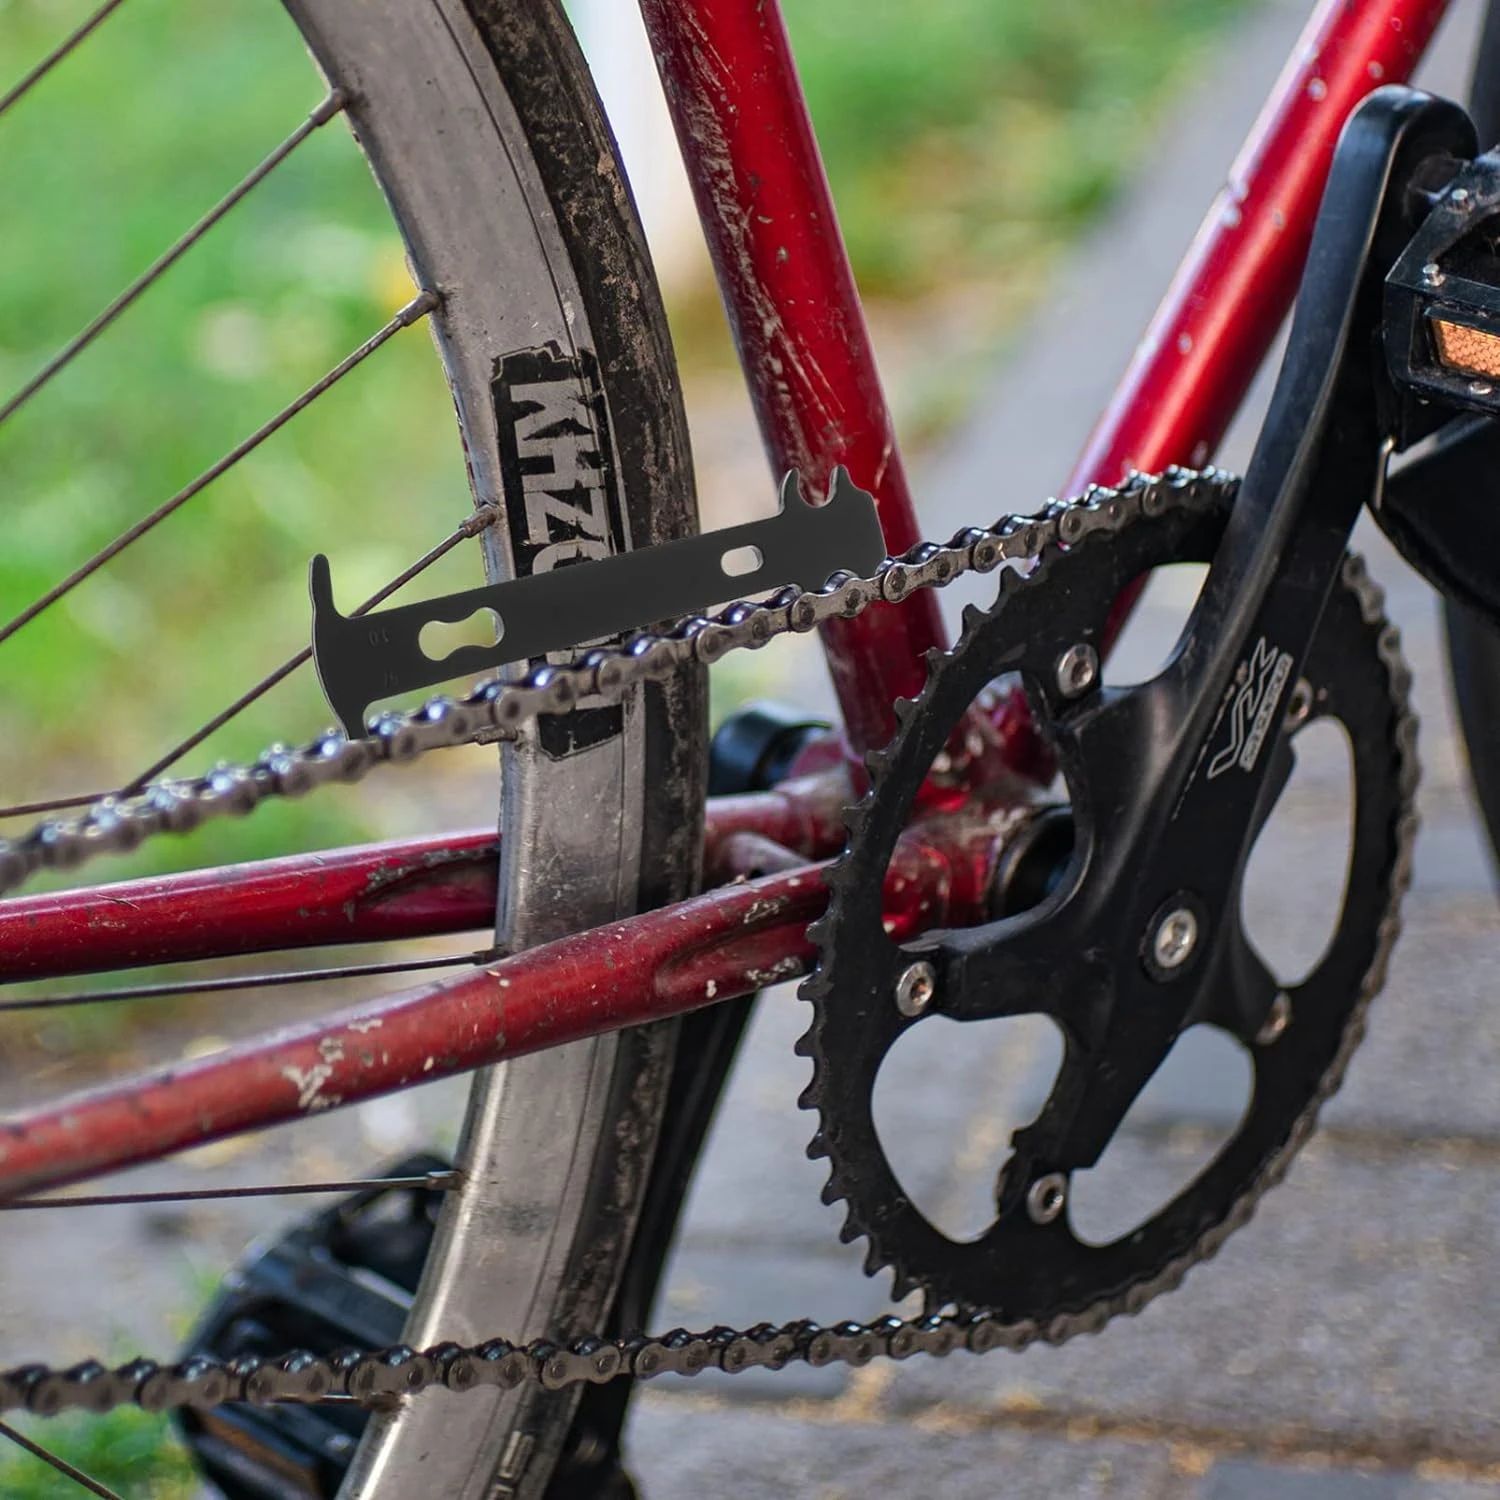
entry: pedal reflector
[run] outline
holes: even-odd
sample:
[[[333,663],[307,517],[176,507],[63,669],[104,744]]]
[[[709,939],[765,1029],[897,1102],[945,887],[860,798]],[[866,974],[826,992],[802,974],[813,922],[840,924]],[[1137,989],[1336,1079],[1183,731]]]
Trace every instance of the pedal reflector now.
[[[1448,368],[1460,373],[1500,381],[1500,335],[1430,314],[1429,320],[1439,361]]]

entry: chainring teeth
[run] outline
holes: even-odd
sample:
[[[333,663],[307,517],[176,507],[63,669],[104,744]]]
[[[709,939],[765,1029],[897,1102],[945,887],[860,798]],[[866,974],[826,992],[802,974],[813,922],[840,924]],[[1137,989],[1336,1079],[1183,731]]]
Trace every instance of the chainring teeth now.
[[[898,697],[892,706],[898,729],[890,742],[865,756],[870,785],[858,803],[844,811],[843,820],[848,835],[844,852],[831,862],[824,876],[830,890],[829,911],[807,930],[819,953],[816,967],[799,988],[799,997],[813,1004],[813,1017],[808,1029],[795,1044],[796,1053],[814,1059],[814,1079],[799,1095],[799,1107],[818,1112],[821,1124],[806,1149],[809,1159],[828,1159],[831,1172],[819,1195],[826,1206],[844,1202],[848,1211],[838,1236],[844,1244],[863,1237],[868,1246],[862,1269],[868,1277],[888,1268],[892,1275],[891,1297],[896,1302],[920,1289],[931,1311],[935,1295],[922,1281],[906,1272],[895,1260],[875,1225],[860,1222],[837,1144],[828,1137],[820,1048],[826,1029],[826,1005],[834,993],[826,962],[832,948],[835,905],[841,892],[857,884],[851,864],[856,841],[866,831],[881,788],[887,783],[901,738],[915,724],[936,696],[945,668],[972,649],[976,630],[998,612],[1019,589],[1046,581],[1057,559],[1068,557],[1102,534],[1087,530],[1068,547],[1050,544],[1040,550],[1030,571],[1024,575],[1010,567],[1000,569],[995,603],[986,611],[970,603],[963,612],[964,633],[950,650],[932,649],[923,654],[927,677],[916,699]],[[959,1300],[938,1294],[936,1306]]]
[[[1400,634],[1382,617],[1383,596],[1356,554],[1347,554],[1339,575],[1346,595],[1354,600],[1382,673],[1390,711],[1395,800],[1390,832],[1398,855],[1380,884],[1389,905],[1373,936],[1374,949],[1332,1060],[1320,1078],[1314,1097],[1287,1129],[1220,1220],[1205,1229],[1191,1245],[1152,1271],[1033,1320],[1030,1334],[1018,1338],[1020,1324],[1011,1324],[1013,1342],[1061,1342],[1081,1332],[1096,1331],[1117,1314],[1137,1312],[1156,1296],[1178,1286],[1192,1267],[1214,1255],[1231,1234],[1249,1220],[1264,1193],[1284,1176],[1291,1159],[1313,1129],[1322,1103],[1336,1090],[1364,1027],[1364,1010],[1383,981],[1388,954],[1399,924],[1393,909],[1408,884],[1415,782],[1414,718],[1405,702],[1411,676],[1400,653]],[[915,701],[902,703],[894,740],[867,758],[871,780],[859,807],[858,823],[837,863],[845,884],[859,886],[854,867],[860,840],[875,821],[881,797],[902,765],[901,749],[932,705],[947,669],[975,648],[976,633],[1001,611],[1016,591],[1046,582],[1054,568],[1098,541],[1107,545],[1113,532],[1086,530],[1070,545],[1044,547],[1030,573],[1002,569],[995,603],[986,611],[972,604],[963,609],[963,635],[948,653],[928,653],[928,677]],[[830,1094],[824,1086],[804,1091],[802,1103],[819,1111],[820,1128],[815,1138],[830,1164],[824,1199],[846,1203],[844,1229],[866,1240],[865,1273],[890,1270],[895,1300],[921,1290],[929,1312],[952,1305],[982,1306],[960,1294],[965,1288],[906,1263],[890,1217],[868,1211],[847,1142],[828,1138]],[[814,1055],[837,1039],[830,1032],[837,985],[832,971],[841,910],[836,891],[814,937],[821,983],[804,985],[802,995],[813,1003],[814,1017],[798,1048]],[[1213,509],[1196,489],[1186,489],[1159,508],[1140,507],[1135,518],[1153,522],[1177,512],[1206,519]],[[896,1181],[872,1128],[881,1174]],[[1162,1217],[1182,1193],[1146,1224]]]

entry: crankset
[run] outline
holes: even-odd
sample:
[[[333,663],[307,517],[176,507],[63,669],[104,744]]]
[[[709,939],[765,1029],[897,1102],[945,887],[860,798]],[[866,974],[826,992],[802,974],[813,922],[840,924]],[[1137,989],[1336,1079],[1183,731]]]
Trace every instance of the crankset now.
[[[1216,1248],[1279,1176],[1339,1081],[1383,972],[1408,874],[1415,768],[1405,675],[1360,564],[1344,552],[1353,524],[1382,479],[1393,391],[1376,354],[1385,278],[1427,206],[1409,188],[1474,152],[1473,129],[1460,109],[1404,89],[1379,90],[1349,122],[1328,182],[1279,382],[1241,492],[1228,517],[1179,510],[1142,518],[1113,536],[1049,549],[1029,576],[1007,575],[989,612],[970,611],[956,649],[934,659],[923,694],[899,707],[896,739],[870,759],[872,790],[850,817],[850,846],[830,876],[831,907],[814,930],[821,961],[803,988],[814,1018],[799,1047],[815,1064],[803,1102],[821,1117],[808,1153],[830,1160],[825,1199],[846,1202],[845,1238],[868,1240],[867,1271],[891,1267],[897,1298],[920,1288],[928,1311],[981,1307],[1007,1323],[1034,1323],[1058,1338],[1139,1306]],[[987,683],[1018,673],[1068,787],[1073,850],[1038,904],[979,926],[895,944],[882,924],[882,877],[935,757]],[[871,1100],[881,1063],[908,1028],[937,1013],[962,1022],[1040,1013],[1055,1022],[1065,1039],[1062,1067],[1040,1115],[1013,1136],[987,1231],[963,1244],[938,1231],[905,1195],[875,1132]],[[1073,1177],[1097,1164],[1136,1100],[1185,1031],[1202,1023],[1228,1032],[1250,1054],[1253,1097],[1230,1140],[1197,1179],[1143,1224],[1112,1244],[1086,1243],[1069,1223]],[[1334,938],[1318,965],[1296,986],[1281,985],[1247,939],[1240,913],[1249,853],[1290,775],[1294,733],[1319,717],[1340,721],[1353,748],[1356,815],[1349,874]],[[1132,688],[1104,688],[1099,668],[1115,600],[1152,567],[1193,560],[1213,562],[1171,663],[1153,680]]]

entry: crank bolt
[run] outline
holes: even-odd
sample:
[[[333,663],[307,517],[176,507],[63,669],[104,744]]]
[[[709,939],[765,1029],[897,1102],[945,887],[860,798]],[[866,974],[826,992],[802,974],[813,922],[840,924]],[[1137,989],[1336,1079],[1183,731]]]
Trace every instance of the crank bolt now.
[[[1264,1046],[1273,1043],[1286,1031],[1292,1020],[1292,1007],[1290,999],[1285,992],[1278,992],[1272,1004],[1265,1021],[1255,1037],[1256,1044]]]
[[[1199,932],[1198,920],[1192,909],[1180,906],[1164,915],[1157,926],[1151,941],[1152,956],[1159,968],[1168,971],[1180,968],[1192,956],[1198,940]]]
[[[906,968],[898,978],[895,988],[896,1005],[901,1014],[910,1018],[917,1018],[926,1012],[936,994],[936,974],[932,965],[925,961],[919,961]]]
[[[1313,690],[1307,679],[1299,678],[1290,696],[1284,722],[1285,729],[1289,732],[1294,731],[1302,726],[1310,716],[1313,705]]]
[[[1046,1225],[1058,1219],[1066,1206],[1068,1185],[1066,1177],[1059,1173],[1050,1173],[1036,1180],[1028,1190],[1025,1201],[1028,1215],[1035,1224]]]
[[[1095,685],[1099,674],[1099,662],[1097,654],[1093,647],[1086,643],[1077,643],[1068,648],[1059,658],[1056,669],[1056,681],[1059,692],[1066,698],[1078,697]]]

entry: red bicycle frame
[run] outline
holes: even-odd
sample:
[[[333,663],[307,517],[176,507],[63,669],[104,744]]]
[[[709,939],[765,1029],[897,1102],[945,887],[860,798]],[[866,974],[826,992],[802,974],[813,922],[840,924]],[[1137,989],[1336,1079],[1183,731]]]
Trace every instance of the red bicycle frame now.
[[[848,772],[836,767],[765,793],[710,802],[706,854],[712,888],[693,900],[523,953],[339,1016],[0,1121],[0,1194],[53,1186],[230,1134],[579,1038],[726,1000],[802,972],[810,952],[804,931],[826,899],[817,863],[841,847]],[[841,463],[875,495],[888,544],[899,553],[919,538],[918,523],[776,0],[640,0],[773,469],[820,477]],[[1334,145],[1348,115],[1371,88],[1408,79],[1446,8],[1446,0],[1325,0],[1318,8],[1071,477],[1068,490],[1177,462],[1200,465],[1212,455],[1292,301]],[[0,975],[21,978],[482,928],[493,924],[497,841],[485,831],[22,899],[0,906]],[[824,640],[853,753],[881,744],[891,733],[890,702],[920,687],[923,651],[945,643],[934,597],[926,594],[826,628]],[[886,878],[887,920],[898,935],[979,918],[990,837],[984,818],[957,812],[927,819],[908,832]],[[1012,701],[1000,713],[1001,755],[1024,776],[1036,755],[1021,705]],[[735,877],[794,864],[750,881]]]

